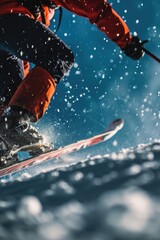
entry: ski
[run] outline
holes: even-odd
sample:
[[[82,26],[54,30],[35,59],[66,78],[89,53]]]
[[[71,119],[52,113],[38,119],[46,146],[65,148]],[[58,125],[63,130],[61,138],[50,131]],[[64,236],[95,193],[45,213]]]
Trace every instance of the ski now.
[[[20,171],[42,163],[42,162],[52,160],[50,159],[55,159],[69,153],[77,151],[83,148],[89,147],[107,140],[114,136],[123,126],[125,122],[121,119],[117,119],[113,121],[103,133],[99,134],[87,139],[81,140],[77,142],[61,147],[57,149],[51,150],[31,158],[20,161],[15,163],[14,161],[12,165],[0,169],[0,177]]]

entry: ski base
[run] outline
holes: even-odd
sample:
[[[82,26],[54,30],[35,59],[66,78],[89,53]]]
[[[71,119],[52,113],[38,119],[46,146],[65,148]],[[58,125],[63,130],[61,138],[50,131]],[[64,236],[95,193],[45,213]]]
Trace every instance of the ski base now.
[[[39,153],[38,150],[42,150],[41,149],[42,146],[35,146],[33,145],[29,146],[29,150],[28,151],[28,146],[23,146],[25,147],[21,148],[13,154],[13,159],[10,159],[10,165],[3,166],[0,170],[0,177],[17,172],[42,163],[42,162],[52,160],[50,159],[55,159],[66,154],[77,151],[83,148],[89,147],[107,140],[114,136],[123,126],[125,122],[121,119],[116,119],[111,123],[105,131],[105,132],[90,138],[86,139],[61,147],[57,149],[50,149],[44,153]],[[25,151],[25,150],[30,152],[31,155],[37,151],[37,155],[37,156],[27,159],[24,160],[20,162],[14,162],[17,161],[16,157],[18,152]],[[8,163],[9,165],[9,161],[8,159]]]

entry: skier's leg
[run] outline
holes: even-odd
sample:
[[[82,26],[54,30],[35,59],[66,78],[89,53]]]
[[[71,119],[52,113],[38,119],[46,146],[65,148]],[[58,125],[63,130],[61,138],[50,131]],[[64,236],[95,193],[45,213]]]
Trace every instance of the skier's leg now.
[[[24,77],[23,64],[22,60],[21,60],[15,56],[7,52],[1,51],[0,52],[0,116],[2,115],[5,108],[9,103],[11,99],[18,87]]]
[[[11,14],[9,17],[11,23],[14,18],[14,26],[9,28],[7,18],[7,24],[4,17],[2,22],[4,23],[4,31],[5,35],[2,36],[2,48],[8,49],[18,57],[22,59],[27,61],[32,62],[39,67],[34,69],[31,74],[28,75],[25,82],[19,87],[10,103],[10,105],[18,106],[32,112],[37,120],[43,115],[55,90],[55,83],[58,83],[63,77],[70,69],[74,61],[74,56],[70,49],[51,31],[44,25],[37,21],[26,16],[20,16]],[[32,91],[28,91],[28,86],[31,90],[33,84],[32,79],[33,75],[35,82],[33,87],[37,87],[37,94],[33,95]],[[43,76],[45,80],[43,80],[43,84],[39,84],[41,76],[42,68],[43,70]],[[32,103],[24,100],[24,95],[27,100],[32,99]],[[15,30],[17,38],[11,39],[11,37],[15,34]],[[50,86],[50,91],[48,91],[48,86]],[[43,105],[42,102],[42,93],[43,95]],[[5,41],[7,36],[8,42]],[[33,74],[35,70],[36,74]],[[37,114],[37,109],[39,111]]]
[[[50,100],[56,89],[56,84],[55,82],[49,73],[44,68],[38,67],[33,68],[30,72],[22,82],[14,95],[11,100],[9,104],[13,109],[13,106],[18,106],[29,111],[30,115],[30,119],[33,123],[34,122],[43,116],[45,112],[48,107]],[[33,115],[32,117],[32,113],[34,113]],[[38,80],[38,85],[37,83]]]
[[[12,149],[13,144],[20,146],[28,144],[36,143],[44,139],[43,137],[36,132],[36,129],[31,126],[27,121],[30,120],[30,112],[33,117],[32,120],[37,120],[43,115],[49,104],[49,102],[55,90],[56,85],[70,69],[73,63],[74,59],[73,55],[69,48],[44,25],[37,21],[26,16],[20,16],[16,14],[12,14],[0,17],[0,24],[4,30],[0,32],[0,50],[9,52],[24,61],[28,61],[34,63],[36,66],[26,77],[22,82],[11,99],[9,105],[12,108],[7,108],[0,122],[0,135]],[[14,22],[13,26],[10,22]]]
[[[34,134],[34,138],[32,138],[30,134],[25,135],[25,133],[23,134],[17,134],[15,128],[17,128],[19,132],[21,125],[23,129],[21,131],[25,131],[24,127],[26,128],[29,126],[19,124],[19,119],[21,118],[22,119],[20,112],[17,112],[17,117],[15,114],[8,116],[5,115],[4,111],[6,111],[6,108],[11,100],[11,99],[18,87],[21,83],[24,77],[24,65],[23,61],[18,58],[14,55],[4,51],[0,51],[0,156],[3,156],[9,152],[12,148],[14,144],[17,144],[17,146],[21,146],[26,145],[32,143],[36,143],[42,140],[43,139],[41,135],[37,133],[36,129],[32,129],[31,128],[30,133]]]

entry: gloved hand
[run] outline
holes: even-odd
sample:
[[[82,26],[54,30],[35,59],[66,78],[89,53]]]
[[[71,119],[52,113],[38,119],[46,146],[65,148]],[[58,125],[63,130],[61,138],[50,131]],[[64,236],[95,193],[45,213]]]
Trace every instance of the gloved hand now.
[[[123,49],[122,50],[126,55],[134,60],[137,60],[141,58],[144,54],[143,48],[143,44],[147,42],[148,41],[144,41],[142,42],[138,37],[134,36],[131,41],[130,44],[129,44]]]

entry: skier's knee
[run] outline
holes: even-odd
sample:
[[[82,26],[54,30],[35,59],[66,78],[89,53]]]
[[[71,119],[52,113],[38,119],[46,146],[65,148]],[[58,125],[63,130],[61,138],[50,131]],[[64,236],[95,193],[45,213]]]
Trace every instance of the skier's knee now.
[[[72,51],[68,48],[66,49],[60,53],[57,53],[53,61],[52,62],[53,65],[51,66],[50,64],[49,69],[50,67],[49,72],[52,72],[52,74],[56,82],[57,83],[58,83],[62,80],[65,75],[69,75],[68,74],[72,67],[74,62],[74,55]],[[52,70],[51,68],[52,66]]]
[[[48,42],[42,51],[42,60],[38,63],[41,63],[39,65],[48,71],[55,80],[58,84],[64,76],[69,72],[73,65],[74,61],[74,55],[73,53],[67,45],[60,40],[58,39],[54,39],[57,41],[52,41]],[[48,53],[47,55],[45,54]]]

